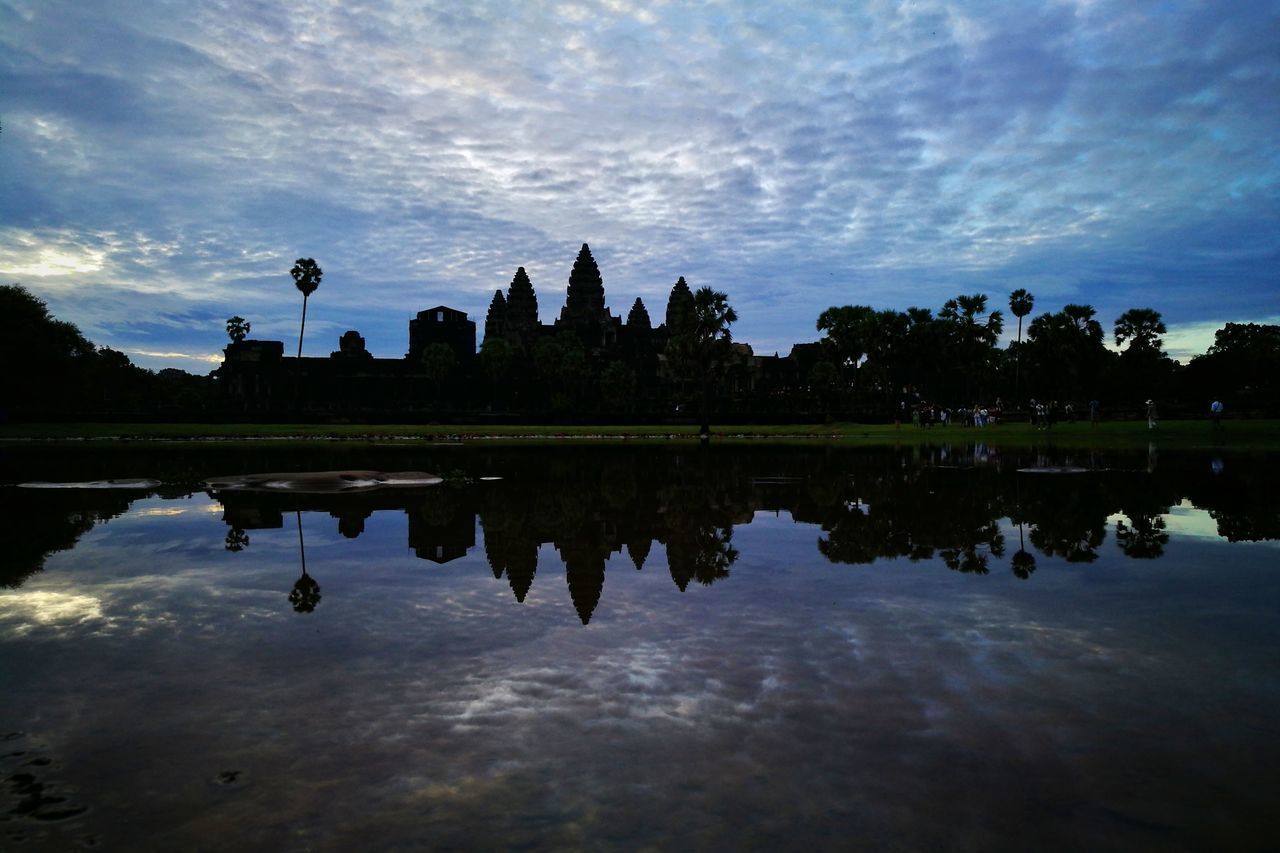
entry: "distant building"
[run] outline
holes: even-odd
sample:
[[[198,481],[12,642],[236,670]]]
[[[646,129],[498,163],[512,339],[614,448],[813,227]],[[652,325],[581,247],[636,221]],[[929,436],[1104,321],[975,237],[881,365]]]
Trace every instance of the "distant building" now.
[[[425,417],[443,409],[492,404],[497,394],[492,390],[481,400],[481,389],[492,389],[503,382],[510,388],[504,403],[514,411],[537,411],[536,391],[538,342],[562,341],[567,332],[580,343],[588,374],[601,377],[609,364],[620,363],[627,369],[611,379],[635,399],[635,409],[655,409],[663,382],[669,382],[664,353],[673,327],[684,327],[692,318],[694,295],[682,276],[672,287],[662,317],[666,321],[655,327],[641,298],[634,299],[624,321],[606,307],[603,279],[587,244],[583,243],[572,268],[564,303],[553,322],[541,323],[535,289],[523,266],[518,268],[506,290],[496,290],[484,320],[484,340],[504,340],[510,347],[511,363],[504,378],[485,375],[477,355],[477,326],[464,312],[441,304],[419,312],[408,323],[408,348],[403,358],[376,358],[367,351],[364,338],[355,330],[346,331],[329,357],[286,357],[281,341],[243,340],[227,345],[222,366],[215,372],[227,408],[249,415],[296,410],[334,415],[421,412]],[[735,344],[723,387],[734,397],[768,399],[777,389],[795,386],[799,378],[807,375],[818,350],[814,344],[797,345],[791,356],[755,356],[748,344]],[[448,377],[428,376],[422,354],[434,344],[444,344],[453,351],[456,361]]]

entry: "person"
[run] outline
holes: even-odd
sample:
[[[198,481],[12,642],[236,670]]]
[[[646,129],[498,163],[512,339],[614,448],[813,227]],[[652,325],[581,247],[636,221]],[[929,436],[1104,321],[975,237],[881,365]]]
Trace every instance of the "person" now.
[[[1092,426],[1096,427],[1099,421],[1100,405],[1099,401],[1096,399],[1091,399],[1089,403],[1090,421]]]
[[[1148,429],[1155,429],[1158,420],[1158,416],[1156,404],[1153,399],[1146,400],[1147,411]]]
[[[1221,422],[1224,408],[1222,403],[1218,398],[1211,403],[1210,410],[1214,430],[1223,428]]]

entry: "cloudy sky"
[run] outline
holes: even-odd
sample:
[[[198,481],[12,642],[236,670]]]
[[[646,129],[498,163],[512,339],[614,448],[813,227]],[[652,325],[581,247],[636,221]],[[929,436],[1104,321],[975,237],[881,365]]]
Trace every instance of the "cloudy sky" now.
[[[308,310],[307,353],[325,355],[345,328],[360,329],[376,356],[403,356],[411,314],[442,303],[467,311],[480,325],[492,294],[526,266],[545,322],[557,315],[578,245],[591,243],[615,315],[640,296],[656,318],[676,277],[727,291],[741,318],[734,335],[767,353],[816,337],[815,317],[830,304],[936,308],[956,293],[986,292],[998,308],[1018,286],[1036,294],[1036,314],[1072,302],[1093,303],[1106,327],[1129,306],[1161,310],[1175,356],[1202,351],[1224,321],[1280,322],[1280,3],[1111,0],[956,2],[422,2],[418,0],[0,0],[0,281],[22,283],[97,342],[127,351],[141,365],[207,371],[225,343],[224,319],[238,313],[253,323],[253,336],[296,342],[300,298],[288,273],[295,257],[315,257],[326,275]]]

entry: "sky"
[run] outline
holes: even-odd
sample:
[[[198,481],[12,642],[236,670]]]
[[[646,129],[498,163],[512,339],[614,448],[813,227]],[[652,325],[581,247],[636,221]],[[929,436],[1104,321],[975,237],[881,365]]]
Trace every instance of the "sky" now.
[[[1007,294],[1020,287],[1035,294],[1034,316],[1073,303],[1093,304],[1106,330],[1125,309],[1148,306],[1162,312],[1175,358],[1203,352],[1224,322],[1280,322],[1280,3],[1119,0],[948,2],[422,2],[418,0],[0,0],[0,283],[21,283],[97,343],[122,350],[141,366],[206,372],[219,362],[228,316],[246,317],[254,336],[296,346],[302,299],[288,273],[296,257],[314,257],[325,277],[308,304],[305,354],[327,355],[347,328],[361,331],[375,356],[402,357],[414,313],[442,304],[466,311],[481,329],[490,299],[523,265],[533,281],[543,323],[557,317],[579,245],[589,242],[615,316],[641,297],[657,323],[676,277],[726,292],[739,317],[733,336],[765,355],[817,337],[816,316],[830,305],[934,308],[958,294],[983,293],[1006,314],[1006,340],[1016,333]]]

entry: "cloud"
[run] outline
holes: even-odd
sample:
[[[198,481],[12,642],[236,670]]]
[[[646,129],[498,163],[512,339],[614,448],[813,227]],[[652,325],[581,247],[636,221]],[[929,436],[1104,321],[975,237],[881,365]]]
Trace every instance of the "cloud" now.
[[[120,349],[217,350],[222,337],[220,318],[237,312],[262,329],[284,329],[297,311],[287,270],[297,256],[316,257],[327,273],[312,306],[322,336],[356,319],[375,354],[400,354],[412,311],[444,301],[478,318],[518,265],[531,271],[545,320],[557,310],[578,243],[592,243],[616,314],[638,296],[658,312],[676,276],[724,290],[743,308],[737,335],[765,352],[812,338],[815,316],[831,303],[936,307],[954,293],[982,290],[999,302],[1015,287],[1029,287],[1049,310],[1068,300],[1094,302],[1103,317],[1149,303],[1174,324],[1274,312],[1280,119],[1271,108],[1278,73],[1276,8],[1116,3],[985,5],[920,2],[906,6],[754,5],[496,4],[458,10],[383,0],[352,10],[339,3],[256,5],[208,0],[175,10],[145,3],[108,11],[65,2],[9,2],[0,6],[0,82],[6,94],[0,193],[20,253],[0,255],[0,275],[27,283],[63,315]],[[142,341],[124,318],[162,293],[174,326],[162,341]],[[88,289],[104,295],[88,305],[70,297]]]

